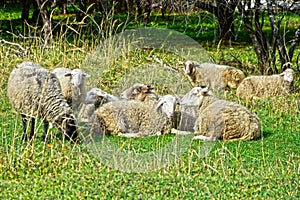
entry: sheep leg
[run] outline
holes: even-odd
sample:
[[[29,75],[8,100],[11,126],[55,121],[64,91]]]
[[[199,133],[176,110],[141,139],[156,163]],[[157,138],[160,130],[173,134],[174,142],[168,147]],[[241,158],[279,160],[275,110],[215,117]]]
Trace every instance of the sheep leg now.
[[[35,120],[35,118],[31,118],[30,121],[30,132],[29,139],[31,140],[34,135]]]
[[[49,126],[49,122],[44,121],[44,136],[43,137],[45,138],[43,138],[46,144],[47,142],[47,134]]]
[[[197,140],[210,141],[216,141],[217,139],[217,137],[211,136],[197,135],[193,137],[193,140]]]
[[[195,134],[192,132],[188,131],[184,131],[172,128],[171,131],[171,133],[178,135],[186,135]]]
[[[23,130],[23,134],[22,141],[26,141],[27,139],[27,132],[26,134],[27,130],[27,117],[26,116],[22,114],[21,117],[22,115],[22,120]]]
[[[138,133],[121,133],[117,135],[121,137],[131,138],[135,138],[139,137]]]

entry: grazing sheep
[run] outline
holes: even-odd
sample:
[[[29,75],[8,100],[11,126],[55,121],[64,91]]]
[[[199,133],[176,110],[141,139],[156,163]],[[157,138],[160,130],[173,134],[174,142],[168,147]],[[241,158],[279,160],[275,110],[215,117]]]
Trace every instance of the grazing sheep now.
[[[263,97],[263,98],[275,96],[280,95],[285,95],[290,93],[292,87],[294,71],[291,69],[286,69],[285,71],[280,74],[271,75],[267,76],[251,76],[244,79],[241,83],[237,89],[236,94],[239,97],[243,99],[247,99],[255,97]]]
[[[199,105],[200,115],[195,124],[194,131],[195,129],[195,135],[194,139],[201,139],[206,140],[213,141],[218,139],[226,141],[245,140],[250,140],[261,137],[262,133],[259,119],[256,114],[251,112],[243,106],[238,104],[237,103],[219,99],[213,95],[209,94],[208,89],[203,87],[195,87],[186,95],[182,99],[180,103],[183,105],[190,106]]]
[[[80,104],[84,102],[86,96],[86,92],[85,79],[90,77],[91,76],[85,73],[80,69],[73,69],[73,70],[66,68],[56,68],[51,72],[57,76],[60,82],[62,90],[62,93],[65,98],[66,99],[68,104],[72,107],[75,112],[79,109]]]
[[[89,122],[91,117],[96,109],[106,103],[113,101],[117,101],[120,99],[98,88],[93,88],[87,93],[85,101],[80,110],[78,116],[78,120],[84,122]]]
[[[77,122],[72,113],[72,110],[63,97],[60,84],[58,79],[54,74],[49,72],[39,65],[32,62],[23,62],[11,72],[8,82],[8,86],[7,93],[12,106],[22,117],[24,135],[23,133],[23,140],[27,140],[27,117],[31,118],[31,127],[29,138],[31,139],[34,134],[34,128],[35,118],[42,120],[44,124],[44,135],[45,141],[49,122],[53,124],[62,131],[64,135],[73,140],[76,140],[77,136]]]
[[[92,129],[91,133],[103,133],[107,134],[123,136],[128,137],[135,137],[148,136],[156,134],[170,133],[172,124],[172,119],[176,102],[176,98],[171,95],[165,95],[160,98],[155,104],[154,101],[143,102],[135,100],[125,101],[120,101],[110,102],[100,107],[95,111],[95,115],[93,120]]]
[[[237,88],[238,86],[245,77],[244,73],[240,70],[236,68],[230,66],[213,64],[214,63],[204,63],[200,64],[194,61],[187,61],[184,63],[185,67],[184,73],[189,76],[194,85],[197,86],[209,85],[212,90],[216,92],[225,91],[223,90],[228,89]]]

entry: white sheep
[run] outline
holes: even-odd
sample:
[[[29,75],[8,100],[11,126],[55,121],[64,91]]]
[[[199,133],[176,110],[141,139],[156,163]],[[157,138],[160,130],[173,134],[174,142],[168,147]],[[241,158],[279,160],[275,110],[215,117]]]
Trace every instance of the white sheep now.
[[[293,80],[294,71],[291,69],[286,69],[285,71],[280,74],[260,76],[250,76],[244,79],[241,83],[237,89],[236,94],[239,98],[246,99],[250,99],[254,97],[260,97],[264,98],[269,97],[280,95],[286,95],[290,93],[291,91]]]
[[[187,95],[183,97],[180,103],[187,106],[192,106],[199,105],[200,116],[198,118],[195,123],[194,132],[195,130],[195,135],[194,139],[199,139],[213,141],[218,139],[226,141],[245,140],[250,140],[262,137],[262,132],[260,123],[259,119],[257,115],[253,113],[243,106],[234,102],[222,100],[213,95],[209,94],[207,87],[194,87]]]
[[[62,93],[65,98],[70,106],[72,107],[75,112],[79,109],[80,104],[84,102],[86,95],[86,90],[85,79],[89,78],[90,76],[82,71],[81,69],[73,69],[73,70],[66,68],[56,68],[51,72],[53,73],[57,76],[60,82],[62,90]]]
[[[90,122],[90,119],[96,109],[106,103],[113,101],[117,101],[120,99],[119,98],[108,93],[98,88],[93,88],[88,92],[87,93],[86,98],[84,103],[80,109],[79,113],[78,114],[78,120],[84,122]]]
[[[172,124],[172,119],[176,102],[176,98],[171,95],[167,95],[160,97],[160,99],[154,103],[154,101],[141,102],[137,100],[123,101],[116,101],[107,103],[100,107],[95,111],[95,114],[92,127],[92,133],[100,133],[123,136],[128,137],[135,137],[148,136],[156,134],[161,134],[170,133],[171,128]]]
[[[236,68],[230,66],[213,64],[214,63],[204,63],[200,64],[197,62],[188,60],[184,63],[185,67],[184,72],[190,78],[192,83],[196,86],[209,86],[212,91],[219,92],[223,91],[227,89],[237,88],[238,86],[245,77],[244,73],[240,70]]]
[[[34,134],[34,128],[35,118],[42,120],[44,124],[44,135],[45,141],[49,122],[53,124],[62,131],[64,135],[73,140],[76,140],[78,134],[77,131],[77,122],[70,107],[67,103],[62,94],[61,87],[58,78],[52,73],[51,73],[37,64],[32,62],[23,62],[11,72],[8,82],[7,93],[12,106],[22,117],[24,135],[23,133],[23,140],[27,140],[27,117],[31,118],[31,127],[29,138],[31,139]]]

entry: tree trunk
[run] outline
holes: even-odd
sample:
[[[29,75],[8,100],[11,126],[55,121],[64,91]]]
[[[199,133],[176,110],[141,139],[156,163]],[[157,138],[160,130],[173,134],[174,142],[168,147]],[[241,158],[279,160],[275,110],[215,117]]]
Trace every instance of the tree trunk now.
[[[195,2],[195,6],[199,8],[207,11],[213,14],[217,17],[218,21],[218,39],[219,41],[224,40],[226,41],[233,40],[235,32],[234,31],[234,11],[238,4],[235,0],[230,1],[224,0],[217,0],[215,6],[212,2],[208,2],[200,1]]]
[[[264,24],[264,14],[259,8],[260,4],[260,0],[255,0],[255,6],[252,10],[248,9],[250,2],[249,2],[244,1],[242,5],[242,1],[238,6],[239,12],[239,13],[242,18],[247,31],[252,41],[253,47],[258,59],[258,65],[260,73],[265,74],[275,73],[274,72],[275,68],[271,69],[271,63],[275,63],[275,53],[271,48],[269,41],[265,34],[264,34],[262,29]]]
[[[43,29],[44,45],[46,46],[51,43],[53,37],[52,34],[52,27],[51,14],[51,10],[55,8],[56,5],[54,4],[51,5],[51,9],[49,12],[47,9],[46,0],[45,2],[41,0],[36,0],[37,4],[39,8],[41,17],[43,22],[43,26],[42,31]]]
[[[145,6],[144,19],[144,24],[147,25],[149,23],[151,11],[152,9],[152,0],[146,0]]]
[[[29,19],[29,14],[30,4],[31,0],[23,0],[22,3],[22,19],[28,21]]]
[[[217,15],[218,21],[218,39],[219,41],[223,40],[228,41],[234,40],[234,20],[233,13],[225,12],[223,14],[222,10],[221,12],[218,12],[218,17]]]

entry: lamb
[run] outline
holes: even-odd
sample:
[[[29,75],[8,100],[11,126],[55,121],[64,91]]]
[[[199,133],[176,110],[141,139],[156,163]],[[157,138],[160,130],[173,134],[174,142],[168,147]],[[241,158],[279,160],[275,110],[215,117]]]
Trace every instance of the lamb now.
[[[55,125],[58,129],[62,131],[65,136],[73,141],[76,141],[78,135],[77,128],[77,121],[74,116],[70,107],[67,103],[62,94],[61,86],[57,77],[36,63],[30,62],[23,62],[11,72],[8,83],[7,93],[12,107],[22,116],[23,130],[23,141],[28,139],[26,132],[27,132],[27,117],[31,118],[29,140],[34,136],[34,130],[35,118],[42,120],[44,124],[44,139],[46,140],[49,122]]]
[[[170,133],[172,124],[172,119],[176,102],[175,96],[170,95],[166,95],[161,97],[156,103],[152,103],[155,101],[142,102],[137,100],[123,101],[116,101],[107,103],[100,107],[95,111],[95,115],[93,121],[91,134],[100,133],[123,136],[128,137],[138,137],[163,134]]]
[[[262,136],[261,124],[257,115],[253,113],[243,106],[234,102],[222,100],[213,95],[209,94],[207,87],[194,87],[188,94],[183,97],[180,103],[183,105],[190,106],[199,105],[200,116],[198,118],[195,123],[194,132],[195,130],[195,135],[194,139],[199,139],[211,141],[220,140],[228,141],[245,140],[250,140],[258,138]]]
[[[73,70],[66,68],[56,68],[51,72],[57,76],[60,82],[62,90],[62,93],[64,97],[67,101],[69,105],[73,108],[74,112],[78,110],[80,105],[84,102],[86,95],[86,90],[85,79],[90,78],[90,75],[89,75],[85,73],[80,69],[73,69]]]
[[[108,93],[98,88],[93,88],[87,93],[86,97],[85,102],[81,108],[78,115],[78,120],[84,122],[90,122],[90,119],[96,109],[106,103],[113,101],[117,101],[120,99],[119,98]]]
[[[289,68],[280,74],[271,75],[267,76],[251,76],[244,79],[241,83],[237,89],[236,94],[239,98],[244,99],[250,99],[254,97],[260,97],[265,98],[280,95],[286,95],[290,93],[291,91],[293,80],[294,71]]]
[[[218,92],[224,91],[225,89],[229,89],[237,88],[238,86],[245,77],[244,73],[240,70],[236,68],[230,66],[213,64],[214,63],[204,63],[200,64],[197,62],[188,60],[184,63],[185,67],[184,72],[190,78],[192,83],[194,83],[194,86],[210,86],[211,90]]]

